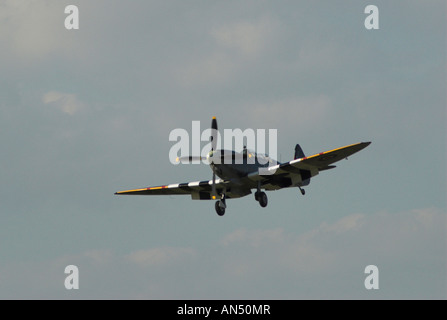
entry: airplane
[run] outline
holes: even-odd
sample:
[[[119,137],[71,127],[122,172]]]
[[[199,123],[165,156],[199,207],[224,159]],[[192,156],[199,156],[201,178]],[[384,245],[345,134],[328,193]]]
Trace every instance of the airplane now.
[[[294,159],[284,163],[280,163],[269,157],[249,150],[245,146],[242,152],[223,150],[217,150],[217,119],[213,116],[211,126],[211,149],[206,158],[211,168],[213,175],[211,180],[171,184],[116,192],[115,195],[190,195],[193,200],[216,200],[215,205],[216,214],[223,216],[227,207],[226,200],[243,197],[253,193],[251,189],[255,190],[254,197],[261,207],[266,207],[268,203],[267,195],[263,190],[268,191],[298,187],[302,195],[306,195],[303,187],[309,186],[311,178],[319,174],[319,172],[335,168],[333,164],[367,147],[372,142],[362,142],[323,152],[306,157],[299,143],[295,147]],[[190,162],[204,159],[198,156],[177,157],[178,162],[183,161]]]

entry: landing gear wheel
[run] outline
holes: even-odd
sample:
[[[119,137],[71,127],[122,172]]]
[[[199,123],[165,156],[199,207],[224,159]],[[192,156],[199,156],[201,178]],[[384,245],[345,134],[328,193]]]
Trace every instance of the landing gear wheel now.
[[[302,195],[304,196],[305,194],[305,190],[300,187],[299,188],[300,190]]]
[[[268,199],[266,194],[264,193],[266,192],[260,192],[258,195],[258,200],[261,206],[262,207],[266,207],[268,203]]]
[[[223,216],[225,213],[225,208],[223,207],[221,207],[220,202],[222,201],[218,200],[220,201],[216,201],[215,205],[215,209],[217,213],[219,216]]]

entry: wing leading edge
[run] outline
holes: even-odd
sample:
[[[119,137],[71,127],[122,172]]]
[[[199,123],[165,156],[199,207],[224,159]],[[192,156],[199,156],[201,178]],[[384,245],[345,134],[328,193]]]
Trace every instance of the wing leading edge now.
[[[200,181],[167,185],[151,187],[137,189],[131,190],[119,191],[114,194],[118,195],[173,195],[190,194],[193,192],[211,191],[212,187],[212,180],[207,180],[205,181]],[[216,179],[216,187],[219,188],[224,184],[224,180],[220,179]]]

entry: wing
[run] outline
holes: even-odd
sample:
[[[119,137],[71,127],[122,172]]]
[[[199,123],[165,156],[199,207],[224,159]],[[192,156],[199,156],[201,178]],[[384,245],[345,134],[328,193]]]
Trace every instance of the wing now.
[[[212,187],[212,180],[206,181],[200,181],[167,185],[150,187],[131,190],[119,191],[114,194],[121,195],[174,195],[191,194],[192,192],[211,191]],[[216,179],[216,188],[220,186],[225,182],[221,179]]]
[[[310,156],[294,160],[280,166],[280,167],[286,168],[290,166],[297,168],[308,169],[312,168],[316,168],[320,171],[327,169],[332,168],[331,164],[346,158],[351,155],[363,149],[368,146],[372,142],[363,142],[354,144],[335,149]]]
[[[310,177],[317,175],[321,171],[334,168],[331,164],[346,158],[351,155],[367,147],[372,142],[362,142],[360,143],[354,144],[335,149],[310,156],[297,159],[268,168],[268,171],[272,174],[264,175],[260,175],[259,172],[255,172],[247,176],[248,180],[258,183],[259,181],[266,190],[273,190],[291,186],[299,185],[303,186]]]
[[[118,195],[191,195],[192,199],[199,200],[212,200],[212,180],[207,180],[205,181],[200,181],[159,186],[143,188],[131,190],[119,191],[114,194]],[[235,198],[243,196],[251,192],[248,190],[240,190],[236,184],[232,189],[233,184],[232,182],[217,178],[215,182],[216,186],[216,191],[219,195],[224,189],[230,191],[226,193],[227,198]]]
[[[235,180],[230,180],[216,179],[216,191],[219,195],[225,190],[226,198],[235,198],[242,197],[251,193],[251,189],[256,188],[260,182],[263,189],[272,190],[300,185],[301,186],[306,185],[306,181],[313,176],[317,175],[319,171],[335,168],[331,164],[343,159],[359,151],[368,146],[371,142],[362,142],[298,159],[270,167],[267,170],[272,174],[262,175],[258,172],[254,172],[242,178]],[[212,200],[212,180],[205,181],[200,181],[151,187],[116,192],[117,195],[191,195],[192,199],[201,200]]]

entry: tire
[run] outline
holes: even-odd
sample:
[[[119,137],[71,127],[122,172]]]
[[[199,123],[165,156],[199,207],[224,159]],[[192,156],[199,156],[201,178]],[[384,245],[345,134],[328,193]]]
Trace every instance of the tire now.
[[[216,213],[220,216],[223,216],[225,213],[225,208],[221,208],[220,203],[220,201],[216,201],[215,206]]]
[[[258,200],[261,206],[262,207],[266,207],[268,203],[268,199],[266,194],[264,193],[266,192],[261,192],[258,197],[259,200]]]

